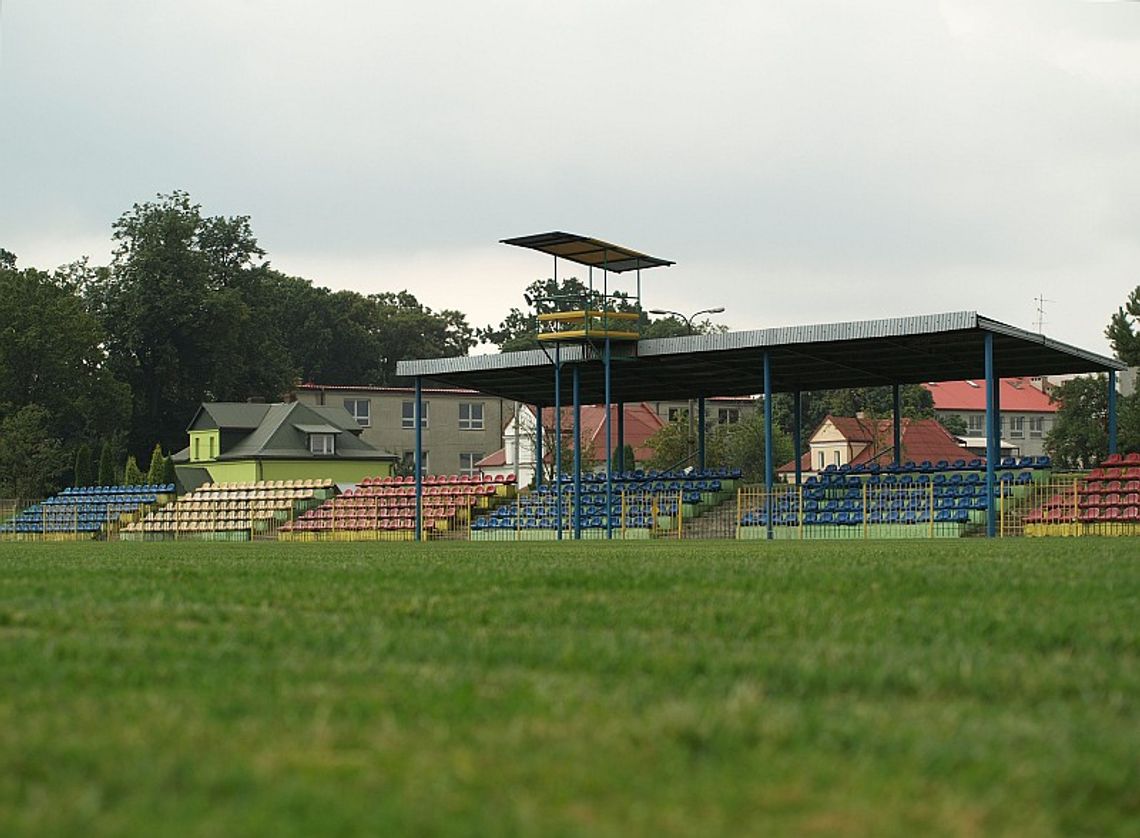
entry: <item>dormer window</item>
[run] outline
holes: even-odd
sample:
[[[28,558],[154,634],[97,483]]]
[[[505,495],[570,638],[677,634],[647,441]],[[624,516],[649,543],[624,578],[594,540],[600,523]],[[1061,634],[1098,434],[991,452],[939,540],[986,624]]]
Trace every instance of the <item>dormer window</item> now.
[[[311,453],[315,455],[335,455],[335,435],[330,433],[313,433],[309,435],[309,445]]]

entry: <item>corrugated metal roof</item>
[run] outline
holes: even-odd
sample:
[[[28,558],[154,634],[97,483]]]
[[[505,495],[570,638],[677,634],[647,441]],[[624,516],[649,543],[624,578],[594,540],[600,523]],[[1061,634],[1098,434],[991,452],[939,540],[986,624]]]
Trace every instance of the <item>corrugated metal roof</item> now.
[[[916,383],[984,377],[984,334],[993,333],[996,374],[1003,377],[1091,372],[1125,368],[1120,362],[982,317],[972,310],[919,316],[819,324],[640,341],[635,345],[636,357],[617,358],[612,366],[613,399],[632,402],[710,396],[746,395],[763,391],[763,360],[766,352],[770,357],[774,392]],[[434,383],[467,388],[528,403],[547,405],[553,402],[553,365],[545,352],[536,351],[398,362],[398,375],[426,377]],[[579,366],[583,404],[604,401],[603,377],[599,351],[578,346],[563,347],[562,399],[568,404],[572,395],[570,368]]]

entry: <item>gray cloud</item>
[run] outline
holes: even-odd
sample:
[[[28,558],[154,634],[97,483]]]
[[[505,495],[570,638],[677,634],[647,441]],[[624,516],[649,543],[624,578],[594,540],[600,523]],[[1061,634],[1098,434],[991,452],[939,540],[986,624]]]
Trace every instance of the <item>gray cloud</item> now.
[[[83,2],[6,0],[0,34],[0,242],[29,263],[48,265],[86,252],[105,259],[110,223],[133,202],[184,187],[212,213],[248,214],[275,264],[326,284],[370,290],[407,287],[431,305],[463,308],[477,323],[499,318],[531,279],[549,272],[547,261],[494,245],[500,237],[564,228],[618,241],[678,260],[678,267],[645,275],[648,303],[686,310],[724,303],[726,323],[742,327],[967,308],[1030,327],[1035,295],[1050,297],[1048,332],[1102,352],[1106,319],[1136,283],[1140,115],[1140,4],[1038,0],[910,2],[629,2],[436,4],[254,2]]]

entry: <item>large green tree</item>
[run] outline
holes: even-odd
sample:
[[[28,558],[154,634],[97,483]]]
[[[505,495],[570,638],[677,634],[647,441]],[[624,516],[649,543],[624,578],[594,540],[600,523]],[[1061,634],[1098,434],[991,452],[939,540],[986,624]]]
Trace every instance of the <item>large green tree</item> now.
[[[752,411],[738,423],[714,426],[706,435],[705,461],[708,468],[740,468],[746,480],[758,481],[764,478],[764,419],[762,411]],[[696,465],[696,440],[689,438],[687,419],[681,419],[668,423],[647,441],[647,446],[653,449],[654,454],[646,463],[649,467],[662,469]],[[777,467],[793,458],[793,446],[787,433],[774,423],[773,432],[773,468]]]
[[[1054,425],[1045,437],[1045,448],[1057,466],[1071,468],[1089,467],[1104,459],[1107,453],[1107,419],[1108,413],[1106,376],[1100,375],[1073,378],[1057,386],[1051,393],[1052,400],[1059,403]]]
[[[1140,306],[1140,287],[1136,287],[1130,294],[1125,304],[1118,309],[1112,316],[1105,332],[1118,358],[1130,366],[1140,366]]]
[[[45,407],[28,403],[0,420],[0,496],[29,500],[42,498],[54,493],[60,486],[69,464],[68,454],[56,430],[53,416]]]
[[[186,421],[201,400],[243,400],[251,396],[277,397],[291,384],[291,367],[265,311],[259,305],[267,267],[246,217],[206,217],[185,192],[175,192],[132,207],[113,225],[114,255],[110,270],[95,273],[84,286],[88,297],[103,324],[111,369],[130,385],[134,405],[128,443],[131,451],[143,454],[155,438],[166,448],[182,448]]]
[[[127,420],[131,406],[127,387],[110,372],[103,345],[106,338],[97,320],[86,309],[78,288],[93,271],[82,261],[50,273],[32,269],[17,270],[15,258],[9,254],[0,261],[0,420],[9,418],[32,406],[41,411],[25,415],[18,428],[30,428],[28,416],[50,417],[50,437],[60,443],[71,460],[80,446],[114,434]]]

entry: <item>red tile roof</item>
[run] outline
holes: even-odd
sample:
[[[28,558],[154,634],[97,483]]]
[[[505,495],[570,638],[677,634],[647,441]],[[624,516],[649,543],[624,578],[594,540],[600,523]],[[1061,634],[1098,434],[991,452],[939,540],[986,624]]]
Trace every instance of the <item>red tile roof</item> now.
[[[633,447],[636,459],[642,461],[653,456],[655,450],[646,446],[645,442],[666,424],[646,402],[634,405],[625,405],[624,422],[624,443]],[[604,405],[583,405],[581,409],[581,431],[584,451],[592,445],[595,458],[605,461],[605,423],[606,411]],[[561,423],[564,441],[569,439],[573,425],[573,407],[563,407]],[[544,433],[553,436],[555,427],[555,416],[553,408],[543,408]],[[612,444],[617,445],[617,405],[611,405]]]
[[[933,419],[912,420],[906,417],[902,421],[902,439],[903,461],[921,462],[925,460],[935,463],[941,460],[971,459],[972,455],[940,424]],[[828,416],[825,421],[830,420],[848,441],[868,443],[850,462],[852,466],[874,461],[884,465],[893,461],[893,423],[891,419],[878,420],[880,448],[877,452],[873,450],[872,426],[870,421],[849,417]],[[814,471],[809,450],[801,458],[801,470]],[[780,466],[777,471],[781,473],[793,472],[796,464],[794,460]]]
[[[932,394],[935,410],[982,411],[986,410],[985,380],[965,381],[932,382],[921,385]],[[1001,378],[999,392],[1000,408],[1002,412],[1030,412],[1055,413],[1060,405],[1051,400],[1049,395],[1031,384],[1029,378]]]

